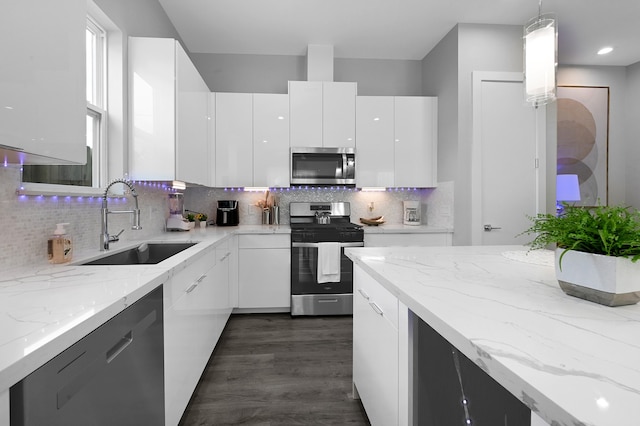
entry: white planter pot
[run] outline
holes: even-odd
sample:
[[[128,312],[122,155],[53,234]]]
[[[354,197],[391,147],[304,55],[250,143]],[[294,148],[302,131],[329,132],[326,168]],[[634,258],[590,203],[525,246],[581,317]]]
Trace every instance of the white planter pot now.
[[[555,260],[556,276],[563,291],[567,294],[601,304],[609,306],[616,306],[634,304],[640,301],[640,261],[635,263],[624,257],[615,257],[569,250],[562,258],[562,269],[558,262],[564,249],[555,249]]]

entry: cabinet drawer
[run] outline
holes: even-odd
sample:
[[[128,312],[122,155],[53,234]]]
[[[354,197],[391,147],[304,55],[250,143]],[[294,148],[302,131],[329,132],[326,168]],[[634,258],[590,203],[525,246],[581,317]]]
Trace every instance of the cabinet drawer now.
[[[354,269],[354,275],[355,291],[367,301],[371,309],[384,318],[397,330],[398,328],[398,299],[366,273],[356,266]]]
[[[170,283],[165,288],[164,302],[165,308],[172,306],[190,287],[206,277],[207,272],[216,265],[216,257],[213,250],[203,253],[199,258],[171,277]]]
[[[290,234],[248,234],[246,235],[239,235],[239,249],[248,248],[290,248]]]

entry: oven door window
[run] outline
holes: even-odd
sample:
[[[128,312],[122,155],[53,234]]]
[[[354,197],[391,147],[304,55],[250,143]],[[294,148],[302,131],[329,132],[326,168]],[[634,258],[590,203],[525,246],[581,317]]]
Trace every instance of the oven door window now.
[[[318,284],[317,279],[317,269],[318,249],[314,247],[292,247],[292,254],[291,274],[292,284],[292,294],[318,294],[327,293],[331,294],[346,293],[352,293],[353,285],[353,265],[351,261],[344,253],[344,247],[341,251],[341,269],[340,282],[331,282]]]
[[[292,179],[330,179],[343,178],[344,174],[343,169],[344,168],[343,157],[341,154],[324,154],[320,153],[308,154],[298,154],[294,153],[292,156]]]

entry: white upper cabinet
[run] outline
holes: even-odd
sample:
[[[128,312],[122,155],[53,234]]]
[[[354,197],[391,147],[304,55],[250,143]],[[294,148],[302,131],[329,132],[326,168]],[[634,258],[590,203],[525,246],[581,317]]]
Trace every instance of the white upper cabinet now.
[[[7,162],[29,164],[57,164],[84,163],[86,159],[86,119],[85,54],[86,0],[21,0],[3,3],[0,15],[0,57],[2,61],[0,68],[0,153]]]
[[[395,165],[395,174],[394,187],[435,187],[437,183],[437,97],[394,97],[395,109],[394,113],[395,119],[394,133],[395,143],[395,153],[394,157]]]
[[[238,187],[253,186],[253,95],[249,93],[215,93],[215,100],[215,147],[216,151],[215,178],[215,187]]]
[[[289,187],[289,96],[284,94],[253,94],[253,186],[264,187]]]
[[[208,94],[208,112],[209,116],[208,125],[208,160],[210,165],[209,170],[209,186],[213,187],[217,187],[216,178],[216,139],[215,141],[216,133],[216,94],[212,92]]]
[[[191,183],[206,185],[210,184],[208,169],[208,106],[207,95],[209,90],[179,43],[175,39],[161,38],[148,38],[130,37],[129,44],[131,125],[130,177],[137,180],[181,180]]]
[[[290,81],[289,86],[290,112],[290,146],[295,147],[355,147],[355,121],[356,83],[342,82]]]
[[[356,147],[356,133],[355,128],[356,118],[356,94],[357,84],[349,82],[323,82],[323,146],[326,147]]]
[[[356,169],[356,181],[358,187],[394,187],[394,98],[389,96],[358,96],[356,111],[357,152]]]
[[[437,97],[398,97],[376,96],[358,96],[357,101],[357,120],[356,183],[358,187],[436,187],[437,181]]]
[[[211,184],[210,180],[208,151],[209,147],[207,136],[209,116],[208,106],[209,88],[186,53],[179,44],[176,44],[177,68],[176,90],[177,88],[176,135],[176,176],[183,181],[204,184]]]
[[[322,147],[322,82],[289,81],[289,88],[290,116],[290,146],[299,147]]]

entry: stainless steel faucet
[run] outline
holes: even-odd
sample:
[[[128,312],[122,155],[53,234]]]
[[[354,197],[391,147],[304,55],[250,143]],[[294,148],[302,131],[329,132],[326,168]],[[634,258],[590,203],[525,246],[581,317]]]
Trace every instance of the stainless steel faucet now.
[[[108,230],[108,221],[107,219],[109,214],[132,214],[132,225],[131,229],[136,230],[143,229],[140,225],[140,212],[138,204],[137,194],[131,182],[121,179],[115,179],[106,188],[102,199],[101,218],[101,222],[100,251],[109,250],[109,246],[110,242],[115,242],[119,241],[119,236],[124,230],[124,229],[115,235],[109,235]],[[107,202],[108,191],[110,187],[117,183],[121,183],[129,187],[134,198],[135,202],[135,208],[132,210],[126,210],[112,211],[108,210]]]

